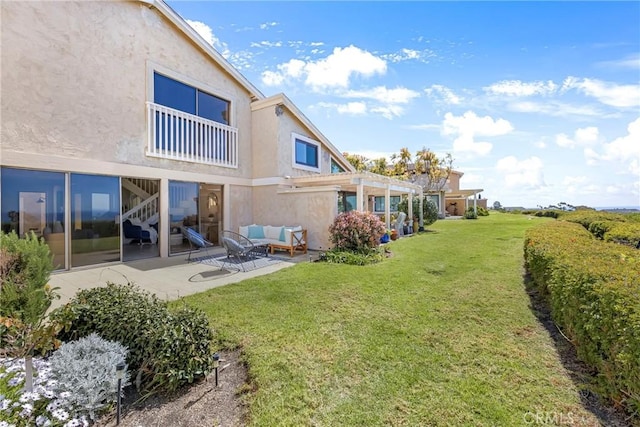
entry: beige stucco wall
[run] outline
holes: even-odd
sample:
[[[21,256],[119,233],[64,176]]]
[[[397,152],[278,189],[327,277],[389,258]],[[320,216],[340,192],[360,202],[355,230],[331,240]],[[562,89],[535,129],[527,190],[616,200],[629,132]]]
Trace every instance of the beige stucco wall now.
[[[176,170],[249,178],[251,174],[251,123],[250,100],[248,92],[155,9],[138,2],[101,1],[95,2],[44,2],[2,2],[1,96],[2,118],[2,151],[30,152],[64,157],[83,158]],[[215,94],[232,102],[231,125],[239,128],[239,169],[232,169],[145,157],[147,127],[145,103],[148,99],[149,70],[153,63],[203,84]]]
[[[253,194],[253,202],[254,208],[253,223],[267,225],[285,225],[289,226],[300,225],[308,230],[309,249],[324,250],[330,247],[328,232],[328,228],[337,214],[337,204],[336,200],[337,194],[335,190],[330,190],[307,192],[282,193],[283,189],[275,186],[254,187]],[[247,222],[240,225],[251,224]]]
[[[448,187],[451,191],[455,192],[460,190],[460,174],[459,174],[455,172],[451,172],[449,176],[448,183]]]
[[[253,112],[252,121],[252,153],[254,161],[253,164],[253,174],[254,178],[264,178],[277,176],[281,176],[280,172],[277,168],[279,163],[279,153],[280,147],[277,145],[280,120],[275,114],[273,105]]]
[[[268,105],[263,108],[254,111],[252,120],[253,149],[254,158],[257,159],[253,168],[255,178],[292,176],[291,177],[317,174],[318,172],[295,168],[293,164],[293,146],[292,137],[294,133],[310,139],[320,144],[320,174],[327,174],[331,172],[330,164],[331,156],[325,145],[290,111],[284,107],[280,116],[275,115],[275,105]]]

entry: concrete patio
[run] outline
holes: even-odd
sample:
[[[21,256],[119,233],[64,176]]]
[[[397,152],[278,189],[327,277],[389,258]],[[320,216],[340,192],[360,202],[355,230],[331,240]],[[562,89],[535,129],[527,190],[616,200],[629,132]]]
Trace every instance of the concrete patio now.
[[[164,258],[153,258],[72,270],[52,273],[49,282],[52,287],[58,287],[57,293],[62,297],[53,301],[51,309],[61,306],[70,300],[78,290],[104,286],[109,282],[119,284],[134,283],[142,289],[156,295],[160,298],[169,300],[242,281],[246,279],[268,274],[293,265],[299,262],[309,262],[310,258],[316,259],[318,255],[309,253],[295,256],[291,258],[287,256],[280,256],[283,261],[273,265],[246,272],[230,269],[222,269],[201,263],[187,261],[185,254]],[[210,252],[212,254],[224,254],[221,248]]]

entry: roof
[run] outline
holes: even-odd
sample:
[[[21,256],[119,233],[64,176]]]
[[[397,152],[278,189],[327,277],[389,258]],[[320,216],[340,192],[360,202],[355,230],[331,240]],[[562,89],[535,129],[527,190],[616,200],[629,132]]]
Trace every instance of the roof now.
[[[285,94],[280,93],[270,97],[254,101],[251,105],[252,112],[254,111],[274,106],[284,106],[299,120],[307,127],[310,131],[327,149],[341,164],[341,166],[350,172],[355,172],[355,168],[346,160],[342,154],[303,113]]]
[[[139,2],[154,8],[162,14],[199,47],[212,59],[241,85],[250,95],[252,99],[263,99],[265,96],[245,77],[231,64],[210,44],[201,36],[176,12],[162,0],[138,0]]]
[[[405,193],[422,194],[422,187],[413,183],[368,172],[343,172],[341,173],[314,175],[308,175],[288,178],[292,185],[303,187],[318,186],[325,186],[329,185],[340,186],[342,190],[354,190],[360,183],[366,187],[380,189],[379,195],[383,193],[388,187],[392,193],[401,194]]]

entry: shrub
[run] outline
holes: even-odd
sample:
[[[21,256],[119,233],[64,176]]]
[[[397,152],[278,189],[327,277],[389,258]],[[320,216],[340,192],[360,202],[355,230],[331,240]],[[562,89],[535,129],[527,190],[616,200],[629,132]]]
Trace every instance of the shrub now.
[[[477,207],[477,212],[478,216],[489,216],[489,211],[486,209],[482,207]]]
[[[476,212],[473,207],[469,207],[464,213],[464,218],[467,219],[477,219],[478,217],[478,215],[476,213]]]
[[[625,404],[632,413],[640,410],[640,319],[640,255],[637,250],[595,239],[583,226],[564,221],[545,223],[528,231],[526,235],[524,251],[526,266],[535,284],[549,300],[553,317],[574,344],[579,357],[598,373],[596,380],[602,393],[618,405]]]
[[[329,228],[331,242],[335,245],[336,250],[356,252],[363,251],[377,247],[381,236],[386,232],[385,225],[376,215],[368,212],[349,211],[341,214],[336,217],[333,223]]]
[[[635,248],[640,249],[640,223],[617,222],[612,224],[605,232],[602,238],[606,241],[626,245]]]
[[[61,326],[56,322],[46,322],[46,312],[56,295],[53,289],[47,284],[53,265],[49,247],[32,233],[21,240],[15,232],[7,234],[0,232],[0,356],[24,357],[26,366],[26,389],[31,391],[33,387],[32,368],[32,357],[38,353],[44,353],[59,345],[56,335]]]
[[[368,251],[357,252],[336,250],[330,250],[324,253],[320,259],[325,262],[332,263],[337,263],[353,265],[368,265],[380,262],[384,259],[384,254],[383,250],[379,248],[375,248]]]
[[[167,303],[148,293],[140,290],[132,284],[122,285],[108,283],[106,287],[101,287],[79,291],[69,303],[51,313],[54,318],[69,321],[70,325],[62,334],[63,339],[70,340],[86,336],[94,332],[106,339],[119,342],[129,348],[127,360],[130,369],[135,379],[137,388],[149,395],[159,391],[171,391],[204,376],[211,370],[213,362],[211,347],[212,334],[207,318],[203,312],[185,306],[170,310]]]
[[[434,223],[439,219],[440,219],[438,210],[436,204],[425,196],[423,200],[423,223],[425,227]],[[399,202],[398,206],[398,210],[404,212],[408,215],[408,198],[403,196],[403,199]],[[414,215],[418,215],[420,206],[419,205],[419,198],[412,198],[413,211]],[[419,230],[414,230],[415,233]]]
[[[67,402],[64,406],[71,409],[74,414],[87,414],[91,420],[95,420],[98,414],[110,404],[116,401],[117,393],[116,364],[124,363],[127,353],[127,349],[119,343],[105,340],[93,333],[86,337],[66,343],[53,353],[49,360],[51,368],[51,374],[57,383],[54,391],[62,395]],[[129,376],[127,372],[121,386],[127,385],[129,381]]]

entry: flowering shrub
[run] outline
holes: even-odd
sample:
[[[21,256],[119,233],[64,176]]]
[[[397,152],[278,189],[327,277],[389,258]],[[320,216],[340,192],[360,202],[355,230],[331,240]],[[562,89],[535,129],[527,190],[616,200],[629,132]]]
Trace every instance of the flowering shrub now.
[[[80,339],[63,344],[49,359],[52,375],[57,381],[54,391],[61,393],[71,390],[76,391],[66,398],[74,411],[78,413],[88,413],[90,419],[95,420],[98,413],[107,405],[116,401],[117,393],[116,364],[124,363],[128,350],[119,343],[105,340],[94,333]],[[122,388],[128,384],[128,372],[122,383]]]
[[[349,211],[338,215],[329,229],[331,242],[335,245],[335,249],[357,252],[366,251],[371,248],[375,248],[379,243],[380,238],[386,231],[384,223],[375,215],[367,212]]]
[[[84,415],[73,412],[72,406],[68,400],[72,393],[71,391],[55,392],[58,384],[51,374],[50,363],[40,358],[33,358],[34,379],[33,392],[24,392],[25,377],[25,359],[0,359],[0,427],[7,427],[11,426],[20,427],[24,426],[77,427],[89,425],[89,419]]]

